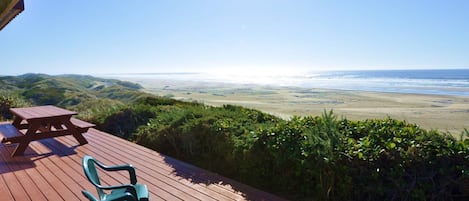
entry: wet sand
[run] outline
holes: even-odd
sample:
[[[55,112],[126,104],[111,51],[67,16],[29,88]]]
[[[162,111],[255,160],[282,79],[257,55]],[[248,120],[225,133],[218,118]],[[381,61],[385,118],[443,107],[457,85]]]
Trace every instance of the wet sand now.
[[[466,128],[469,129],[469,97],[394,93],[387,93],[325,89],[309,89],[293,87],[270,86],[243,84],[214,83],[170,80],[162,80],[135,78],[117,78],[141,84],[148,92],[162,96],[168,96],[180,100],[201,102],[209,105],[220,106],[226,104],[238,105],[261,110],[287,119],[293,115],[303,116],[308,115],[321,115],[323,111],[332,109],[338,117],[345,117],[351,120],[378,119],[389,117],[417,124],[425,129],[436,129],[458,135]]]

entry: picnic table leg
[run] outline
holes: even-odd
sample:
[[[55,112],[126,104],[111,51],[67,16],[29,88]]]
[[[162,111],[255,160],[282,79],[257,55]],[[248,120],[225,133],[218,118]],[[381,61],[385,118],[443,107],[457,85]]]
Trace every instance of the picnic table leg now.
[[[71,132],[74,137],[80,144],[81,145],[87,144],[88,142],[84,137],[81,132],[77,129],[75,127],[71,122],[70,120],[66,120],[68,121],[64,121],[63,123],[67,129]]]
[[[36,122],[32,123],[31,123],[29,128],[24,136],[22,136],[22,140],[18,143],[18,145],[15,149],[12,155],[12,156],[16,156],[23,155],[26,149],[31,141],[30,136],[34,135],[39,128],[40,127],[40,123]]]
[[[15,117],[13,122],[12,125],[19,129],[21,124],[21,121],[24,120],[18,117]]]

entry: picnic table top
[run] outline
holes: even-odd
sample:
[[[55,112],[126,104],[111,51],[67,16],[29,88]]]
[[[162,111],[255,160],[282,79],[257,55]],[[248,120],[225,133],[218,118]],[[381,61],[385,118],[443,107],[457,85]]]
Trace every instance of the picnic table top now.
[[[150,191],[150,200],[234,200],[285,200],[281,198],[219,175],[188,164],[104,132],[95,129],[91,129],[83,135],[88,139],[89,143],[85,145],[77,146],[75,139],[71,135],[58,138],[50,138],[31,142],[24,155],[13,157],[9,156],[14,149],[15,145],[0,144],[0,199],[7,200],[86,200],[81,193],[81,189],[86,189],[96,195],[96,190],[87,179],[83,171],[81,161],[84,155],[90,155],[106,165],[113,165],[129,163],[135,166],[138,182],[146,184]],[[101,176],[103,184],[107,185],[122,182],[128,182],[128,173],[124,172],[105,173]]]
[[[51,117],[70,116],[78,114],[74,111],[70,111],[65,109],[50,105],[49,105],[44,106],[27,107],[21,108],[11,108],[10,111],[15,115],[23,119],[37,119]]]

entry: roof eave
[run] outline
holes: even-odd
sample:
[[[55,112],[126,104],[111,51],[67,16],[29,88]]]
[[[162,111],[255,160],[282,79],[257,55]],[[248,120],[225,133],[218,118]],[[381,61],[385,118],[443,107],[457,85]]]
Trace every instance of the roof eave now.
[[[12,0],[3,11],[0,11],[0,30],[1,30],[12,20],[20,13],[24,10],[24,1],[22,0]]]

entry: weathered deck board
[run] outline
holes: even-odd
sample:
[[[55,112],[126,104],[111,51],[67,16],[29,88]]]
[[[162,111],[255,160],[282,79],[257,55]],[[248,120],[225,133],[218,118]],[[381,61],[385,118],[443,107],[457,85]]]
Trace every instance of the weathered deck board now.
[[[266,193],[219,175],[163,155],[151,150],[95,129],[91,129],[84,135],[90,143],[80,146],[72,136],[65,136],[31,142],[24,155],[13,157],[11,156],[16,144],[0,144],[0,199],[5,200],[86,200],[81,193],[81,189],[86,189],[96,195],[96,191],[84,175],[81,165],[83,155],[91,155],[103,163],[109,165],[129,163],[136,167],[138,182],[149,186],[151,200],[282,200],[282,198]],[[102,181],[104,185],[123,183],[128,183],[128,173],[124,171],[110,173],[100,172]]]

